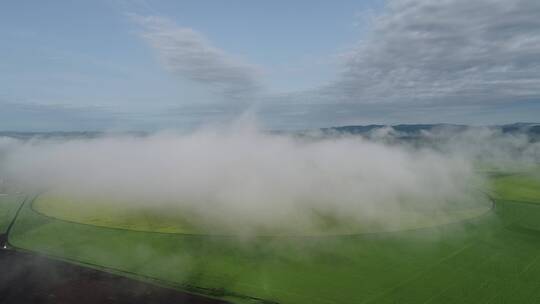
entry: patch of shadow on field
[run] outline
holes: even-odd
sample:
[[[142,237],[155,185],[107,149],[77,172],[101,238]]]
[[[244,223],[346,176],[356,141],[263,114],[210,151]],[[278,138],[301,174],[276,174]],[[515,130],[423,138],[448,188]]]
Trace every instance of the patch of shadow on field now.
[[[38,255],[10,250],[0,250],[0,302],[4,304],[11,303],[17,304],[32,303],[53,303],[57,304],[74,303],[82,304],[95,303],[134,304],[141,303],[173,303],[218,304],[227,302],[157,286],[108,273],[48,258]]]

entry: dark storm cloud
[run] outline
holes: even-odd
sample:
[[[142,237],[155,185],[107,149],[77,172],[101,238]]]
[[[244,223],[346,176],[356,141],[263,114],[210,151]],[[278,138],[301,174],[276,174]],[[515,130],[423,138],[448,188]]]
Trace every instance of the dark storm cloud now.
[[[370,33],[355,49],[344,55],[344,70],[338,80],[323,90],[323,94],[339,101],[368,103],[385,102],[446,103],[459,104],[516,101],[540,97],[540,2],[535,0],[519,0],[515,1],[501,0],[447,0],[439,1],[417,0],[390,0],[382,13],[373,19]]]

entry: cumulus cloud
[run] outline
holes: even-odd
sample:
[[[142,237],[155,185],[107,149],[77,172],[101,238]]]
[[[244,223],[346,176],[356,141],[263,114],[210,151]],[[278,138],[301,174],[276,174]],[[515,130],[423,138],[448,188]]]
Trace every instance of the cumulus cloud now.
[[[246,63],[228,54],[224,51],[216,47],[205,37],[200,33],[190,28],[180,27],[167,18],[156,16],[143,16],[131,14],[131,18],[143,28],[142,36],[157,52],[165,68],[173,73],[195,82],[205,85],[215,92],[222,94],[227,98],[242,98],[251,97],[261,89],[260,77],[261,69],[254,65]]]
[[[389,102],[409,102],[459,104],[500,102],[534,99],[540,96],[540,2],[533,0],[479,0],[475,1],[459,0],[432,1],[428,0],[389,0],[381,14],[372,20],[370,31],[357,47],[344,55],[344,70],[337,81],[323,91],[335,100],[366,103]]]

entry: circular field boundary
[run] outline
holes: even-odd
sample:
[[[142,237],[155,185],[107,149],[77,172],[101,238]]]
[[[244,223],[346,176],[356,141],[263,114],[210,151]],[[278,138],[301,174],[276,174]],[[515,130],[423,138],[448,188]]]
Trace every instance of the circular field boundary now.
[[[349,237],[374,235],[389,234],[404,232],[411,232],[448,226],[475,220],[483,217],[494,211],[496,202],[494,198],[486,192],[480,191],[489,201],[491,205],[485,207],[481,214],[462,218],[452,221],[442,223],[402,229],[372,231],[352,233],[313,234],[284,234],[280,235],[260,234],[255,234],[254,238],[270,238],[275,239],[280,238],[284,239],[289,238],[328,238]],[[140,233],[163,235],[173,235],[189,237],[214,238],[238,238],[244,236],[241,234],[195,233],[142,230],[132,229],[120,227],[114,227],[102,225],[96,225],[65,219],[59,217],[48,215],[34,208],[34,204],[39,195],[35,195],[28,204],[31,211],[38,215],[49,219],[67,223],[100,229]]]

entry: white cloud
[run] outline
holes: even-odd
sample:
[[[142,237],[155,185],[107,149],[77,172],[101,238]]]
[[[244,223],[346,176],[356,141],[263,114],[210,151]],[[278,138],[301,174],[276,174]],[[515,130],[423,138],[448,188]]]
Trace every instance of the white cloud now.
[[[165,133],[142,137],[124,136],[108,136],[92,139],[65,140],[36,140],[18,143],[8,142],[0,146],[0,167],[6,180],[18,182],[27,189],[46,189],[61,195],[75,196],[76,201],[89,203],[113,198],[112,203],[124,202],[133,206],[150,204],[154,208],[175,205],[203,226],[220,227],[219,233],[227,232],[227,228],[240,233],[250,233],[261,226],[276,231],[283,229],[294,231],[300,228],[321,225],[316,214],[324,214],[363,225],[374,224],[394,230],[399,223],[399,210],[414,210],[427,215],[465,202],[475,206],[482,205],[472,181],[477,178],[469,161],[459,156],[450,156],[427,150],[412,151],[404,147],[394,147],[364,140],[358,137],[347,137],[320,139],[271,134],[258,131],[250,122],[241,121],[221,128],[210,128],[183,135]]]
[[[165,68],[173,73],[195,82],[206,85],[215,92],[222,94],[229,99],[247,98],[258,92],[261,87],[260,81],[261,71],[259,67],[244,62],[228,54],[224,51],[216,47],[200,33],[190,28],[180,27],[170,20],[162,17],[152,16],[146,17],[132,14],[131,17],[144,29],[142,36],[157,52]]]
[[[338,80],[324,90],[325,95],[334,100],[365,103],[390,102],[403,102],[451,104],[482,103],[525,100],[540,97],[540,17],[540,2],[535,0],[476,0],[443,0],[439,1],[419,0],[390,0],[380,15],[374,18],[368,36],[353,50],[344,56],[344,70]]]

